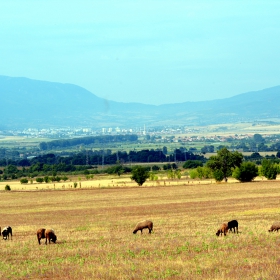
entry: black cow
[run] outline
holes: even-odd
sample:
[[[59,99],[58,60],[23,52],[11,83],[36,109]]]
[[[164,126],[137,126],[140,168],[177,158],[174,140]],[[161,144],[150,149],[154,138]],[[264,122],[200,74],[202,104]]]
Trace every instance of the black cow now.
[[[235,229],[237,234],[238,234],[238,221],[237,220],[233,220],[228,222],[228,227],[229,231],[233,232],[232,231],[233,228],[235,234]]]
[[[9,235],[11,235],[11,240],[12,238],[12,228],[9,226],[5,227],[2,231],[2,235],[4,240],[5,240],[9,239]]]

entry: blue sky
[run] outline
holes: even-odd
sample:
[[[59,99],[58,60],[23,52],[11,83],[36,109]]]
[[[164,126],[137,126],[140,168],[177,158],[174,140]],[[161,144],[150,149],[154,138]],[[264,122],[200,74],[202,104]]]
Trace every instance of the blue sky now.
[[[184,0],[81,0],[77,1],[53,0],[10,0],[0,2],[0,75],[75,84],[83,87],[100,97],[121,102],[139,102],[149,104],[161,104],[208,100],[230,97],[242,93],[280,85],[280,1],[236,0],[198,0],[194,1]]]

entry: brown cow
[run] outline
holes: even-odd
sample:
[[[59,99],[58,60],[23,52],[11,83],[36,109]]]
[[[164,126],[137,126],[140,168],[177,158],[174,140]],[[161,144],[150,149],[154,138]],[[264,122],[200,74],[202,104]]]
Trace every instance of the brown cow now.
[[[223,233],[225,237],[226,235],[226,234],[228,231],[228,224],[227,223],[223,223],[220,227],[216,233],[216,234],[218,237],[221,233],[221,237]]]
[[[268,231],[270,232],[277,231],[277,233],[279,229],[280,231],[280,222],[278,221],[276,222],[274,222],[271,227]]]
[[[49,241],[49,245],[51,240],[54,243],[56,243],[57,238],[55,234],[53,229],[47,229],[41,228],[37,230],[37,237],[39,245],[41,244],[40,241],[42,239],[46,239],[45,243],[47,246],[47,241]]]

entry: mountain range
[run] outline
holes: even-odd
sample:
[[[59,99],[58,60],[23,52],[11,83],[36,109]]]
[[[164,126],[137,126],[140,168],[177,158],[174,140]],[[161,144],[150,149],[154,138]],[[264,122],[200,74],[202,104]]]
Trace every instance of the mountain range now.
[[[70,127],[90,127],[94,128],[109,127],[137,127],[145,125],[149,127],[183,125],[203,125],[260,121],[280,121],[280,85],[258,91],[243,93],[229,98],[197,102],[188,102],[160,105],[149,105],[138,103],[129,103],[117,102],[100,98],[87,90],[76,85],[34,80],[20,77],[0,76],[0,100],[1,104],[0,115],[0,129],[41,128]]]

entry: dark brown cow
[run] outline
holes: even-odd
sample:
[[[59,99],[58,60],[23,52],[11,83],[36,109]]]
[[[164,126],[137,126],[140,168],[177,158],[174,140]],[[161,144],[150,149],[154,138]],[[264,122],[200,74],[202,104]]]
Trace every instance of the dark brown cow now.
[[[40,243],[41,239],[46,239],[45,243],[47,246],[47,241],[49,241],[49,245],[51,240],[54,243],[56,243],[57,238],[55,234],[53,229],[47,229],[41,228],[37,230],[37,237],[39,245],[42,243]]]

